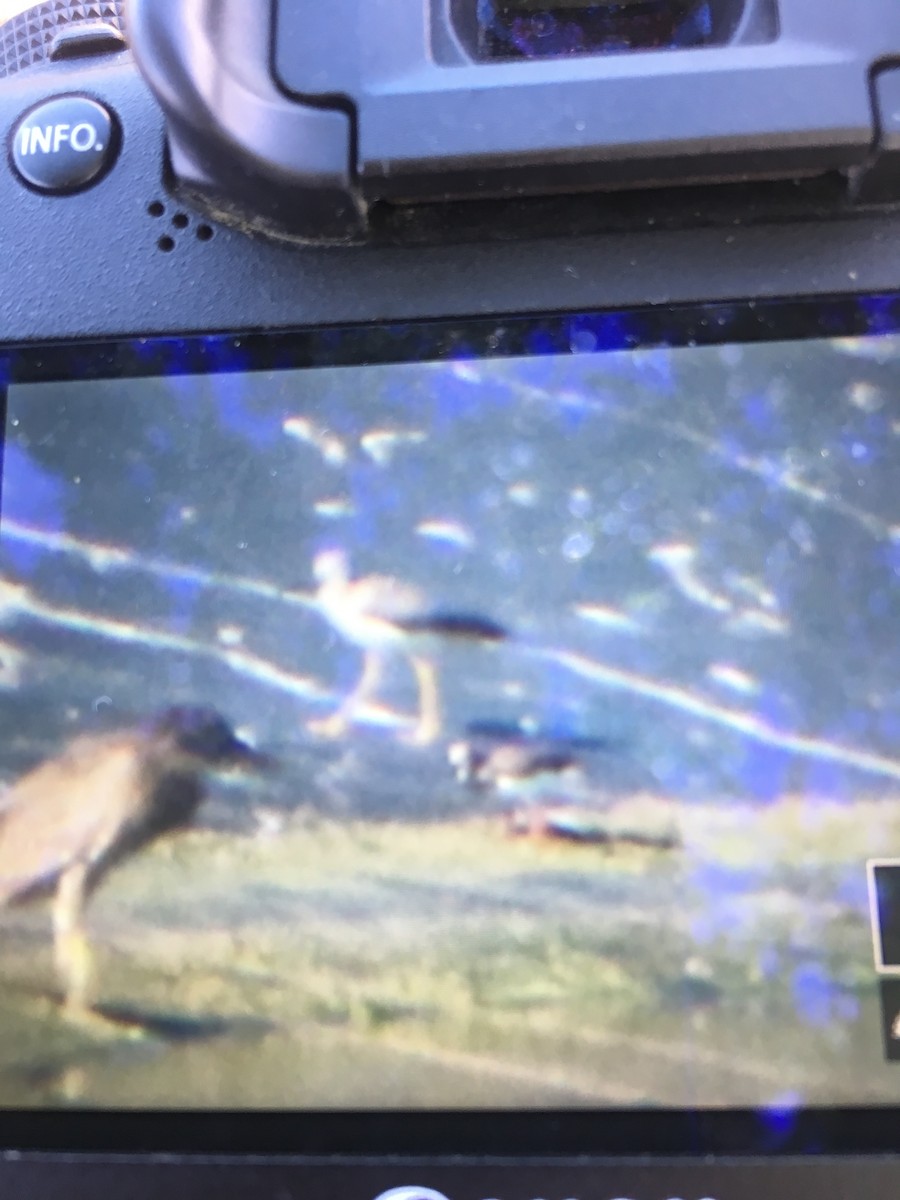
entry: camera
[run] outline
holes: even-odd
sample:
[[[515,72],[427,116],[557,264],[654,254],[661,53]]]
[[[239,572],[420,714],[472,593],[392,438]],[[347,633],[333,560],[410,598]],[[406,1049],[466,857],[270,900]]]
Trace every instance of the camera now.
[[[45,0],[0,25],[0,210],[0,1191],[195,1195],[362,1200],[683,1200],[894,1195],[900,1016],[900,587],[900,11],[888,0],[289,0]]]

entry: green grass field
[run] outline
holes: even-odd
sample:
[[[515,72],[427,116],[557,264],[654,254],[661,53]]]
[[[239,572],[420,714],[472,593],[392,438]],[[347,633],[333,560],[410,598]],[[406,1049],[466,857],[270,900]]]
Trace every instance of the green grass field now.
[[[704,805],[679,814],[682,846],[668,850],[624,844],[586,845],[508,837],[494,818],[470,817],[422,823],[329,818],[302,809],[286,817],[281,828],[255,835],[199,830],[154,848],[113,875],[88,910],[97,961],[96,1003],[137,1037],[102,1037],[67,1027],[57,1016],[46,909],[34,906],[0,914],[0,1104],[20,1106],[67,1103],[110,1106],[390,1106],[747,1105],[798,1094],[813,1103],[894,1101],[899,1077],[884,1063],[868,918],[858,898],[866,858],[900,851],[900,816],[895,805],[875,797],[845,806],[787,800],[768,810]],[[641,820],[661,804],[639,797],[619,805],[618,818]]]

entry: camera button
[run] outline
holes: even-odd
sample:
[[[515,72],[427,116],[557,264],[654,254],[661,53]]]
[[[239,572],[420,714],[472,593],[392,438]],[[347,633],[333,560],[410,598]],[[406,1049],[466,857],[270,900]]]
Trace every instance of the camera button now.
[[[25,183],[43,192],[60,194],[74,192],[97,182],[109,168],[116,157],[118,140],[116,123],[111,113],[96,101],[80,96],[62,96],[42,103],[25,114],[14,129],[11,145],[11,158],[16,171]]]
[[[72,21],[58,32],[52,42],[49,55],[51,61],[80,58],[122,52],[127,48],[127,42],[121,30],[114,25],[95,20]]]

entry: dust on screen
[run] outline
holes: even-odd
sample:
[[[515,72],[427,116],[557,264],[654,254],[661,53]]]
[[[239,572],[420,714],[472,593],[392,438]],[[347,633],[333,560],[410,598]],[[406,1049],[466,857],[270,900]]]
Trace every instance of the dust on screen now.
[[[9,393],[0,532],[0,781],[8,786],[0,813],[0,961],[0,1101],[8,1105],[383,1107],[739,1106],[892,1102],[897,1080],[884,1058],[867,902],[866,861],[900,851],[900,654],[898,650],[900,338],[885,338],[16,386]],[[271,757],[269,770],[224,774],[204,763],[207,796],[180,833],[100,860],[77,954],[57,929],[56,964],[46,906],[30,904],[22,864],[3,862],[3,830],[29,772],[75,739],[102,758],[112,743],[142,755],[171,706],[214,708],[236,740]],[[32,884],[51,885],[82,834],[32,787],[26,835],[39,845]],[[61,1006],[90,955],[83,1020],[68,1020]]]

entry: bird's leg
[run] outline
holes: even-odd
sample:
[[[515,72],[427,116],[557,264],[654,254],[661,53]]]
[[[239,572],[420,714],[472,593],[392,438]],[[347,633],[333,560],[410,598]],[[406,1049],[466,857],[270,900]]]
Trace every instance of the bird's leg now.
[[[308,728],[313,732],[327,736],[338,736],[345,731],[355,711],[364,703],[373,697],[380,686],[384,670],[384,663],[381,655],[371,650],[365,650],[364,655],[363,671],[355,688],[330,717],[310,722]]]
[[[372,650],[365,650],[363,670],[356,687],[344,702],[339,710],[345,721],[353,715],[357,709],[374,697],[380,687],[384,671],[384,660],[382,655]]]
[[[65,989],[62,1012],[65,1019],[85,1032],[104,1039],[142,1038],[145,1031],[141,1026],[129,1027],[92,1011],[88,1003],[88,996],[91,977],[92,956],[83,926],[83,916],[90,870],[86,864],[78,863],[64,872],[60,879],[53,909],[55,962]]]
[[[65,987],[63,1010],[66,1018],[80,1021],[88,1012],[87,999],[91,969],[91,956],[83,926],[83,916],[89,867],[83,863],[77,863],[62,874],[58,886],[53,913],[55,959],[57,968]]]
[[[420,706],[418,724],[410,739],[416,744],[425,745],[434,741],[440,733],[442,724],[440,706],[440,699],[435,665],[429,660],[418,656],[411,656],[411,663],[418,683]]]
[[[529,837],[536,838],[542,837],[548,833],[549,829],[549,819],[547,807],[544,803],[540,803],[530,808],[527,823],[527,831]]]

